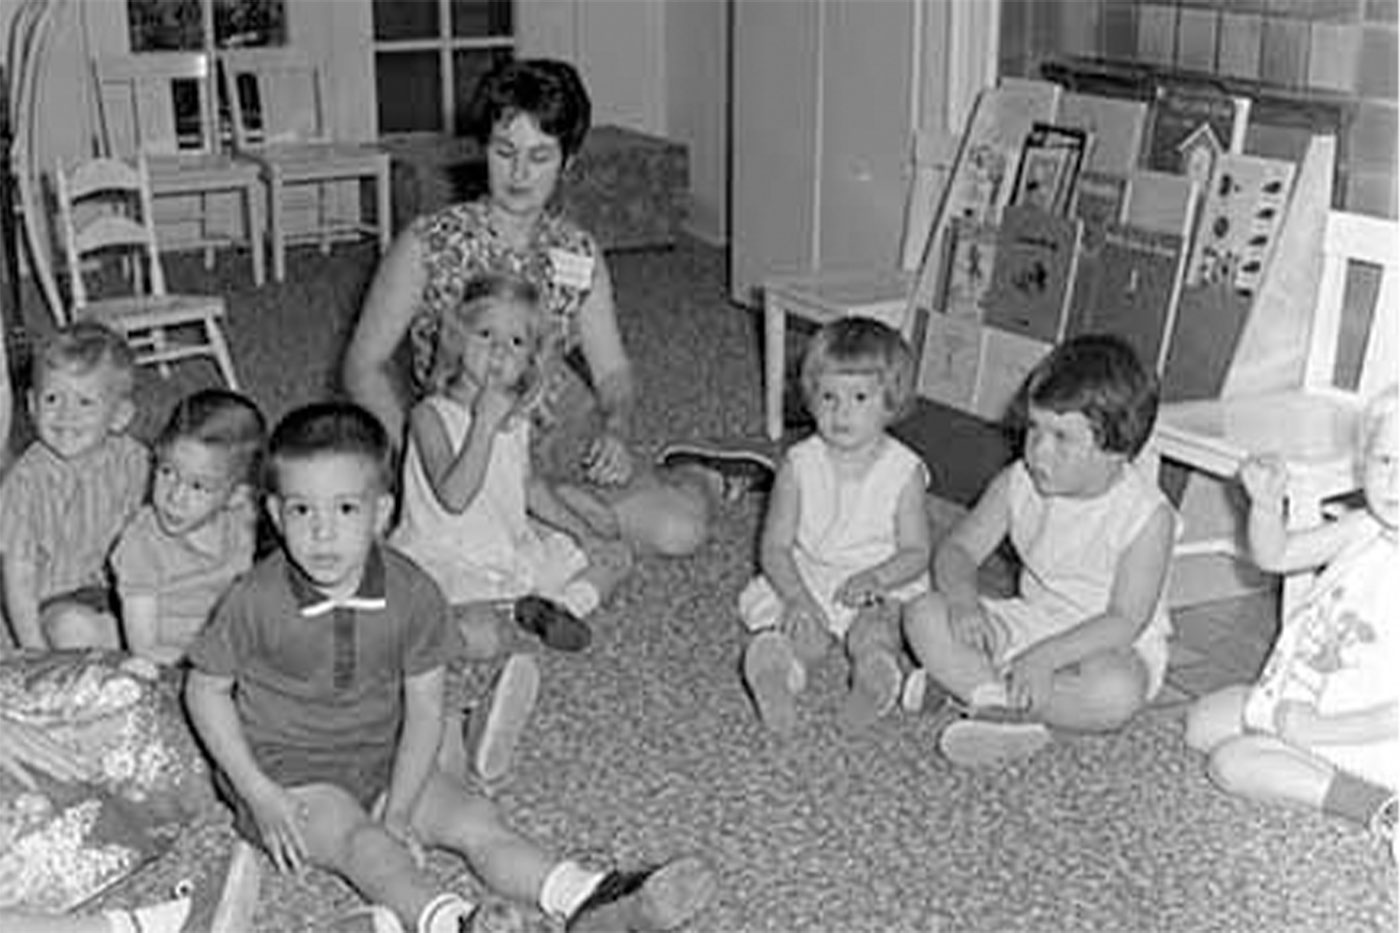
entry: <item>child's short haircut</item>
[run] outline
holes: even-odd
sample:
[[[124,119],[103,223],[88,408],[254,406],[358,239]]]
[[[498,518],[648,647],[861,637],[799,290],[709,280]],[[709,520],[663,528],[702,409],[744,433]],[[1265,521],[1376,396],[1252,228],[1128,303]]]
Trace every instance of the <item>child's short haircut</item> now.
[[[893,421],[904,413],[912,398],[913,357],[909,346],[898,331],[875,319],[860,317],[846,317],[823,325],[812,338],[804,355],[801,373],[803,396],[810,410],[813,406],[820,376],[830,373],[874,375],[879,377],[886,407]]]
[[[1023,426],[1028,422],[1027,410],[1033,407],[1060,413],[1081,412],[1091,424],[1095,439],[1102,450],[1134,457],[1148,441],[1154,427],[1159,398],[1157,378],[1144,368],[1132,348],[1122,339],[1112,335],[1098,334],[1072,338],[1054,348],[1028,375],[1013,408],[1013,421]]]
[[[255,481],[266,434],[265,420],[254,402],[243,394],[223,389],[205,389],[184,397],[174,407],[155,443],[155,449],[162,453],[178,440],[191,440],[222,451],[229,459],[229,473],[238,482],[250,483]]]
[[[113,329],[97,321],[86,320],[75,322],[53,334],[42,346],[35,358],[31,383],[37,388],[48,373],[56,370],[67,369],[83,374],[105,367],[112,372],[112,389],[122,398],[129,397],[134,388],[136,363],[134,353],[123,337]]]
[[[363,458],[374,467],[376,481],[381,491],[388,492],[393,488],[393,455],[388,433],[375,416],[359,405],[346,401],[327,401],[304,406],[287,413],[273,430],[268,445],[265,479],[267,491],[275,494],[280,491],[279,470],[282,464],[295,460],[304,460],[326,455],[345,455]]]
[[[504,273],[487,273],[472,278],[465,284],[459,301],[443,314],[435,340],[433,363],[427,382],[428,391],[441,394],[461,374],[463,351],[468,337],[482,312],[494,302],[516,303],[531,309],[530,333],[533,341],[530,371],[536,370],[543,337],[544,323],[540,310],[540,292],[532,283],[520,277]]]

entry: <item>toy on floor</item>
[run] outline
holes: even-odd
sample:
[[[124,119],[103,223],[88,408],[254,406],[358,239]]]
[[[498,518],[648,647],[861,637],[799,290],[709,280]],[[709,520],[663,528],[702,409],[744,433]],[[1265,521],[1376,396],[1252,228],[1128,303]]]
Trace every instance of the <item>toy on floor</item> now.
[[[1172,507],[1154,483],[1132,463],[1151,434],[1158,402],[1157,382],[1123,340],[1107,336],[1083,336],[1061,343],[1030,372],[1020,396],[1025,437],[1021,458],[1000,472],[937,550],[934,561],[935,589],[910,605],[905,630],[914,653],[930,678],[970,710],[941,730],[938,746],[947,759],[962,765],[990,765],[1035,752],[1050,739],[1049,727],[1100,732],[1120,727],[1151,699],[1164,681],[1169,629],[1164,586],[1176,523]],[[997,600],[979,594],[977,570],[1008,537],[1022,563],[1017,597]]]
[[[762,572],[745,587],[739,598],[740,617],[753,635],[745,651],[742,671],[763,723],[779,736],[791,735],[797,724],[796,698],[805,686],[807,668],[825,655],[834,642],[842,645],[851,662],[851,686],[842,706],[843,723],[861,729],[895,707],[902,683],[900,625],[902,604],[928,588],[929,534],[923,503],[929,476],[920,457],[886,431],[908,405],[912,394],[912,351],[897,331],[871,318],[847,318],[824,325],[810,343],[802,367],[802,389],[817,426],[815,434],[790,448],[779,465],[762,531],[760,558]]]

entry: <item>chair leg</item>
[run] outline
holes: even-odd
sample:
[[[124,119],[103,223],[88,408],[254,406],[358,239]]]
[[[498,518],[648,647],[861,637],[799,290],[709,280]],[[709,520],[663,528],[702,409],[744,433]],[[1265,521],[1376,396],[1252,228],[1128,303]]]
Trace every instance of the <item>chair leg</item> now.
[[[377,203],[376,208],[378,213],[377,220],[380,251],[381,255],[386,254],[389,249],[393,234],[393,225],[390,200],[391,189],[388,169],[386,165],[377,173],[376,184]]]
[[[781,439],[783,428],[783,395],[784,385],[786,312],[777,301],[764,296],[765,338],[764,352],[765,360],[765,409],[766,431],[769,440],[777,442]]]
[[[235,390],[239,390],[239,384],[235,373],[231,354],[221,324],[216,320],[209,319],[205,321],[205,328],[209,346],[221,372],[229,388]]]
[[[331,251],[330,221],[328,205],[338,199],[339,192],[333,187],[333,183],[315,182],[316,221],[319,244],[319,250],[322,256],[329,256]]]
[[[261,210],[261,201],[258,196],[261,192],[261,187],[256,181],[244,188],[245,221],[252,263],[252,273],[255,286],[260,287],[265,283],[266,274],[265,267],[265,258],[264,221]]]

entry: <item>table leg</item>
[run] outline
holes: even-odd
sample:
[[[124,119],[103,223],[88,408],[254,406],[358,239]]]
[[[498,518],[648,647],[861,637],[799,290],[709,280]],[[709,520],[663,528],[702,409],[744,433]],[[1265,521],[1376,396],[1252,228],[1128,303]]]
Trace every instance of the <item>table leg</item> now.
[[[765,328],[765,420],[768,439],[775,442],[781,440],[783,432],[783,406],[785,366],[785,343],[786,313],[779,301],[765,295],[764,302]]]

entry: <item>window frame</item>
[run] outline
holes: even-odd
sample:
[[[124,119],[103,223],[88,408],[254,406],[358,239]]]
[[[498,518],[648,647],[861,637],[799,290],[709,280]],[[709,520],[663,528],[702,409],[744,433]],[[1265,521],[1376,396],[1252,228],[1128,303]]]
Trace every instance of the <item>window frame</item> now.
[[[406,130],[389,132],[379,131],[379,138],[384,141],[409,141],[428,138],[451,137],[457,135],[455,121],[459,103],[456,99],[456,68],[455,57],[458,52],[508,50],[514,56],[517,44],[516,32],[517,26],[518,0],[507,0],[511,5],[511,31],[509,35],[464,37],[453,35],[452,0],[436,0],[438,13],[437,22],[437,35],[433,37],[382,40],[373,36],[373,23],[371,28],[376,96],[379,88],[379,61],[382,54],[437,52],[438,78],[440,97],[439,130]]]

